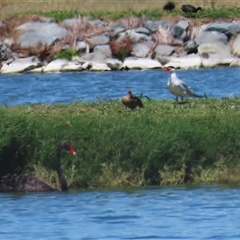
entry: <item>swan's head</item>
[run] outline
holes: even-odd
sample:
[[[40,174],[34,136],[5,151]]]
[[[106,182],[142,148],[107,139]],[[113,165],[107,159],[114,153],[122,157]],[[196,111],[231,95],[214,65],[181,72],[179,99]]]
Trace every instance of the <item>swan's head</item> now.
[[[76,155],[76,152],[74,148],[70,142],[71,141],[65,140],[64,141],[60,143],[60,148],[64,149],[68,151],[73,155]]]
[[[175,68],[172,66],[163,66],[163,69],[168,72],[175,72]]]

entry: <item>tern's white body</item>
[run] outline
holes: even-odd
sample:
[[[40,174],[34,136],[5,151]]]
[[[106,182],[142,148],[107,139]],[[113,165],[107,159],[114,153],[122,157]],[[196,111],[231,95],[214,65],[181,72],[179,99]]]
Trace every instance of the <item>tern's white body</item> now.
[[[170,73],[170,76],[168,82],[168,88],[171,93],[176,96],[185,97],[194,97],[195,95],[190,89],[188,85],[184,82],[178,78],[175,71],[174,71]]]
[[[204,96],[200,96],[194,93],[186,83],[180,79],[178,77],[175,71],[175,68],[171,67],[164,67],[165,70],[169,72],[170,72],[170,76],[168,82],[168,88],[171,93],[176,96],[176,100],[178,100],[178,97],[181,97],[183,102],[183,97],[202,97]]]

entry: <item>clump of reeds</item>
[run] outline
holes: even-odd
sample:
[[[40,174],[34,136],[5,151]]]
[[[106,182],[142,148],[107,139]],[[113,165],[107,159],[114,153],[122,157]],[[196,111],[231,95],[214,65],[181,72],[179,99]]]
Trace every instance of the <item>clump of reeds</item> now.
[[[131,41],[129,37],[126,37],[120,40],[115,37],[111,37],[109,41],[109,45],[112,53],[112,56],[122,61],[124,61],[126,57],[130,56],[132,49],[132,45]]]
[[[170,27],[165,27],[159,26],[158,30],[154,33],[151,36],[154,42],[157,42],[158,44],[169,45],[174,45],[175,43],[173,35],[173,29]]]
[[[85,41],[88,39],[87,38],[102,34],[103,33],[107,32],[108,30],[107,28],[103,26],[97,25],[91,22],[88,17],[83,17],[79,16],[74,18],[71,24],[68,24],[60,23],[60,26],[65,27],[68,32],[68,34],[60,41],[61,45],[65,45],[66,44],[70,45],[70,47],[75,48],[77,40],[78,41]]]

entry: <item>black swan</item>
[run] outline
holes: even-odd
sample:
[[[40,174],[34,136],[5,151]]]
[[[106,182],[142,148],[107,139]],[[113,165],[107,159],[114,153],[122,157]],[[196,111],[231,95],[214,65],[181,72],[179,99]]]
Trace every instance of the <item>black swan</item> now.
[[[176,5],[172,2],[168,2],[164,5],[163,10],[166,11],[170,11],[174,10],[175,6]]]
[[[57,191],[58,189],[45,182],[38,178],[34,176],[26,174],[16,175],[18,174],[11,175],[9,174],[5,176],[0,180],[0,192],[40,192]],[[72,155],[76,155],[76,153],[73,147],[69,141],[65,140],[60,143],[57,148],[56,152],[55,165],[58,176],[62,191],[67,191],[68,187],[67,182],[62,172],[60,160],[60,154],[62,149],[69,151]]]
[[[138,107],[143,108],[143,104],[142,102],[137,96],[133,95],[131,91],[128,91],[128,94],[122,97],[121,101],[123,104],[124,105],[129,108],[133,110]]]
[[[202,10],[202,8],[200,7],[197,8],[189,4],[185,5],[182,5],[181,10],[186,13],[196,13],[200,10]]]

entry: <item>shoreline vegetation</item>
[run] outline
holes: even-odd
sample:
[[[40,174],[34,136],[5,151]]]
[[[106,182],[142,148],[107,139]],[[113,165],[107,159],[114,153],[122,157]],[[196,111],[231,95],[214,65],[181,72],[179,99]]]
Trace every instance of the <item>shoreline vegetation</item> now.
[[[125,107],[118,101],[86,103],[78,102],[67,105],[38,105],[9,107],[5,106],[0,107],[1,120],[0,127],[1,131],[0,152],[0,177],[10,173],[29,173],[59,187],[58,180],[54,167],[54,157],[56,144],[63,139],[69,139],[75,147],[77,154],[74,158],[64,155],[62,161],[62,167],[70,188],[118,187],[133,186],[160,186],[183,184],[203,184],[212,183],[221,184],[240,183],[240,154],[239,150],[240,138],[239,127],[240,129],[240,98],[231,98],[227,99],[189,99],[187,104],[181,105],[169,100],[151,100],[143,99],[144,108],[133,111]]]

